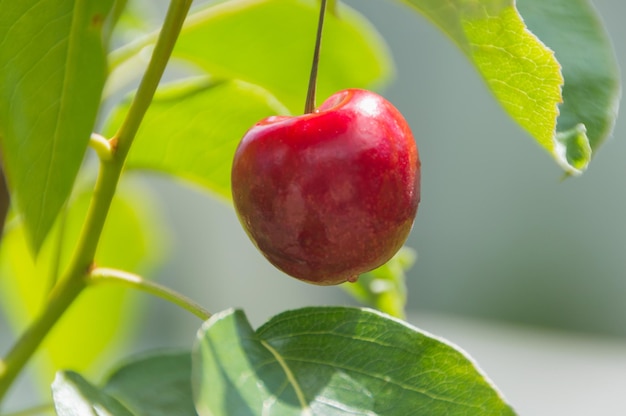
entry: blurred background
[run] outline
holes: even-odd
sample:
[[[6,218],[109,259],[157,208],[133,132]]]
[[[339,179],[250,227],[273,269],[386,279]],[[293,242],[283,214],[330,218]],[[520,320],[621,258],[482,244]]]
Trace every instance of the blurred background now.
[[[408,245],[418,251],[418,261],[408,274],[410,323],[446,338],[468,350],[522,415],[626,415],[626,269],[626,118],[619,119],[612,138],[598,152],[584,176],[561,181],[562,173],[550,157],[503,112],[469,62],[439,30],[398,2],[374,0],[348,0],[344,2],[362,12],[376,26],[390,47],[396,66],[396,78],[382,93],[402,111],[413,128],[422,161],[422,201]],[[280,311],[307,305],[356,304],[339,288],[314,287],[284,276],[265,261],[248,240],[230,207],[191,187],[163,179],[145,177],[154,190],[171,237],[168,255],[155,279],[191,296],[213,312],[236,306],[244,308],[254,327]],[[199,324],[195,318],[159,300],[148,299],[133,352],[158,347],[188,347]],[[613,40],[621,67],[626,69],[626,28],[623,23],[626,5],[622,0],[595,0],[595,4]],[[0,336],[0,348],[6,350],[8,337]]]

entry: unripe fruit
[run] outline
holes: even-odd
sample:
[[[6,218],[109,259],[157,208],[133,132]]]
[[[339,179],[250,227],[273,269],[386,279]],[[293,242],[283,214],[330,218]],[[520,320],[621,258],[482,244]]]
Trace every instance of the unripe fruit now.
[[[294,117],[274,116],[258,122],[245,134],[235,154],[232,170],[232,190],[235,209],[246,233],[265,257],[274,265],[291,276],[310,283],[328,285],[357,280],[359,274],[372,270],[388,261],[404,243],[411,229],[420,199],[420,163],[417,148],[408,124],[399,111],[383,97],[365,90],[349,89],[334,94],[312,113]]]

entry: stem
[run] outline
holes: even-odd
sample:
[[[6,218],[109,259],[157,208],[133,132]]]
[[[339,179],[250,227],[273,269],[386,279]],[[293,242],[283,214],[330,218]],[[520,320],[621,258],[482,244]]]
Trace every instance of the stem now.
[[[44,293],[50,293],[54,287],[55,287],[59,277],[61,261],[65,239],[65,235],[68,211],[68,204],[66,201],[59,215],[59,228],[57,232],[54,248],[53,258],[50,271],[50,274],[47,291]]]
[[[308,88],[304,112],[305,114],[312,113],[315,107],[315,101],[317,78],[322,35],[326,6],[327,0],[321,0],[320,11],[317,30],[313,59]]]
[[[211,314],[205,309],[197,303],[189,298],[165,286],[144,279],[138,275],[119,270],[107,268],[96,268],[90,273],[89,284],[116,283],[128,287],[140,290],[149,294],[154,295],[179,306],[195,315],[204,321],[210,318]]]
[[[116,148],[110,161],[101,160],[101,166],[88,213],[73,257],[69,265],[67,273],[59,282],[50,295],[48,303],[42,312],[20,338],[0,363],[0,402],[19,373],[57,321],[87,285],[85,278],[91,269],[98,243],[123,167],[125,160],[139,126],[150,104],[191,4],[191,0],[172,0],[150,62],[143,77],[125,120],[116,136]]]
[[[0,243],[4,234],[4,228],[10,205],[10,196],[7,185],[2,165],[0,162]]]
[[[111,161],[115,150],[110,141],[101,135],[96,133],[92,133],[90,137],[89,145],[96,153],[99,159],[103,161]]]

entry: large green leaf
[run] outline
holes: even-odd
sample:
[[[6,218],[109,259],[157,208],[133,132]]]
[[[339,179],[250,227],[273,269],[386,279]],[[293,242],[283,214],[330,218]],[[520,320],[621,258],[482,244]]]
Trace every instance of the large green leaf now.
[[[44,341],[36,359],[35,367],[44,387],[49,386],[55,372],[62,367],[83,371],[97,372],[108,356],[114,355],[116,351],[129,337],[135,322],[140,300],[125,288],[99,286],[86,290],[75,302]],[[88,206],[89,194],[84,192],[74,200],[66,214],[63,238],[64,244],[57,264],[56,238],[47,239],[36,261],[30,256],[23,227],[18,225],[7,231],[0,252],[0,305],[5,311],[16,332],[21,332],[43,308],[54,275],[64,270],[73,248],[69,243],[75,243]],[[145,271],[155,264],[158,254],[160,237],[155,224],[159,224],[150,205],[150,200],[142,188],[122,186],[112,205],[96,257],[97,264],[132,271]],[[52,236],[59,237],[60,223],[55,226]]]
[[[371,310],[333,307],[329,308],[309,308],[283,313],[273,318],[255,332],[242,311],[229,310],[215,315],[203,325],[195,350],[192,381],[198,414],[205,415],[335,415],[374,414],[379,415],[513,415],[513,411],[490,383],[465,354],[446,343],[404,323]]]
[[[565,83],[563,87],[563,102],[558,119],[557,130],[563,138],[576,138],[576,134],[571,133],[579,130],[585,133],[594,152],[611,133],[616,119],[620,96],[620,79],[619,70],[611,43],[597,14],[588,0],[518,0],[516,4],[528,27],[544,42],[555,51],[556,57],[561,65]]]
[[[216,4],[208,4],[189,16],[173,53],[174,57],[189,61],[213,76],[228,79],[239,79],[262,87],[268,90],[294,114],[303,111],[312,58],[319,7],[319,0],[232,0]],[[342,88],[353,87],[371,88],[379,86],[388,79],[392,71],[389,53],[382,39],[371,24],[355,11],[339,3],[336,14],[329,14],[326,20],[318,81],[318,94],[321,100]],[[154,42],[155,36],[149,36],[141,42],[137,42],[112,54],[112,62],[115,66],[125,57]]]
[[[25,222],[30,245],[34,251],[38,251],[68,196],[81,163],[95,120],[106,75],[106,63],[101,30],[114,0],[89,1],[85,0],[0,0],[0,146],[9,186]]]
[[[127,163],[128,168],[149,169],[164,172],[193,182],[213,191],[224,199],[230,199],[230,172],[235,150],[241,138],[249,127],[262,118],[287,111],[275,98],[262,88],[240,81],[211,82],[205,76],[180,82],[160,89],[144,119],[129,155]],[[128,101],[116,111],[107,123],[106,134],[112,135],[122,121],[129,105]]]
[[[115,399],[104,393],[87,381],[77,373],[69,371],[58,373],[52,385],[52,392],[56,411],[58,416],[135,416]]]
[[[516,122],[520,125],[543,147],[550,152],[559,165],[569,174],[580,174],[586,167],[590,158],[589,144],[584,135],[576,134],[574,140],[561,141],[557,139],[556,119],[559,113],[558,106],[562,102],[561,89],[563,82],[559,64],[552,51],[527,29],[515,6],[514,0],[451,0],[443,2],[439,0],[402,0],[426,16],[453,40],[474,64],[500,103]]]

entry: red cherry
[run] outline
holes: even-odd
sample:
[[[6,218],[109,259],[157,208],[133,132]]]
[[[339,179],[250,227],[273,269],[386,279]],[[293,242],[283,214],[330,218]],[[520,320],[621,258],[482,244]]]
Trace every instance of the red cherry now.
[[[334,94],[312,113],[294,117],[274,116],[258,122],[245,134],[236,151],[232,169],[232,191],[235,208],[243,227],[256,246],[271,263],[289,275],[309,283],[328,285],[357,280],[359,274],[372,270],[388,261],[404,243],[412,227],[420,197],[420,163],[417,148],[408,124],[399,111],[383,97],[365,90],[349,89]]]

